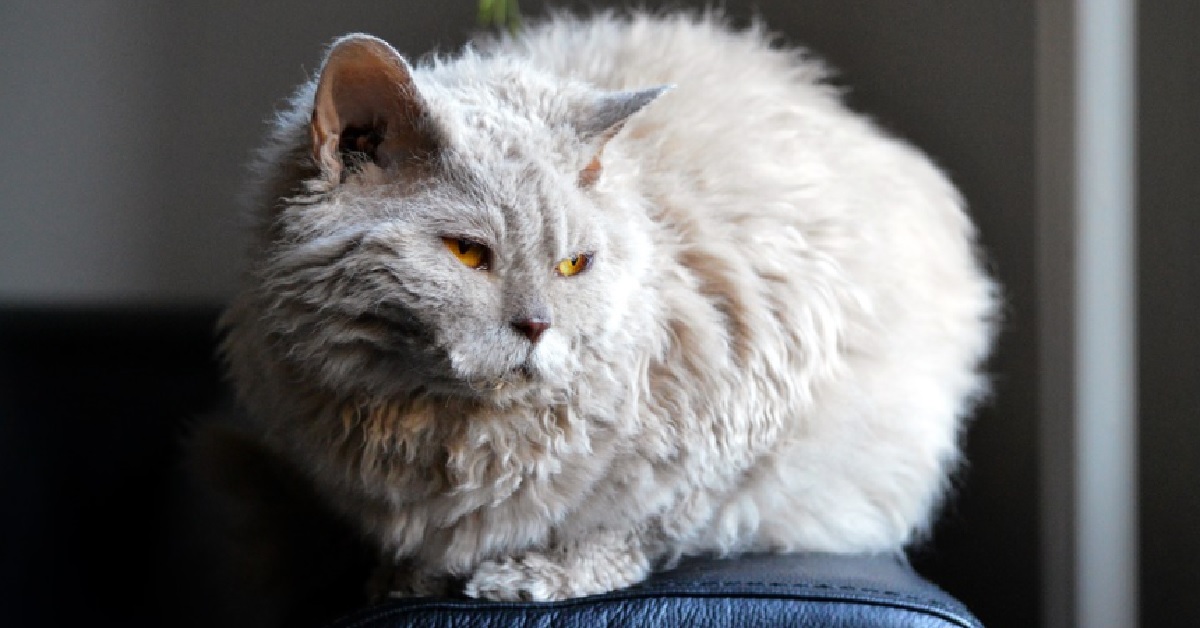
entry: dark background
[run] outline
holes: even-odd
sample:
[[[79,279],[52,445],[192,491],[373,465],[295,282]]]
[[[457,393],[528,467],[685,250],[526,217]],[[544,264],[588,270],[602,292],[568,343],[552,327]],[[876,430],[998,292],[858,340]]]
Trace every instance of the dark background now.
[[[206,592],[178,590],[201,580],[192,573],[195,551],[178,532],[188,517],[180,447],[193,422],[226,406],[228,392],[213,357],[215,316],[236,282],[242,243],[237,201],[247,160],[273,107],[314,69],[324,45],[345,31],[371,31],[411,54],[456,48],[473,28],[475,2],[301,2],[278,3],[5,2],[0,11],[0,295],[0,625],[144,625],[170,625]],[[979,412],[966,439],[969,464],[932,540],[911,552],[918,570],[963,600],[989,626],[1035,626],[1041,615],[1038,525],[1037,390],[1034,242],[1035,5],[1031,2],[764,0],[753,5],[772,29],[828,59],[851,105],[929,152],[961,187],[1008,300],[1005,329],[993,361],[996,398]],[[1160,0],[1140,6],[1139,279],[1142,622],[1147,625],[1200,626],[1198,553],[1200,523],[1200,384],[1200,255],[1194,250],[1200,239],[1200,133],[1195,104],[1200,101],[1200,4],[1187,0]],[[751,3],[730,1],[727,12],[739,23],[751,15]],[[526,0],[522,9],[535,15],[542,5]]]

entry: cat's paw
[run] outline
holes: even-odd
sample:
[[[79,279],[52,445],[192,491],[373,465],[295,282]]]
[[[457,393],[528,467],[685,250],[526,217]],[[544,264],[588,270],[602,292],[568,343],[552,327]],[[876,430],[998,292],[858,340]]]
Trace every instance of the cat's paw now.
[[[649,574],[649,563],[637,545],[597,545],[581,544],[567,550],[560,550],[549,553],[529,553],[517,559],[508,558],[480,563],[464,587],[464,593],[471,597],[500,601],[553,601],[604,593],[640,582]]]
[[[464,587],[464,593],[470,597],[501,601],[548,601],[566,599],[573,596],[567,584],[570,579],[564,567],[538,554],[529,554],[518,560],[510,558],[496,561],[485,561],[478,566]]]

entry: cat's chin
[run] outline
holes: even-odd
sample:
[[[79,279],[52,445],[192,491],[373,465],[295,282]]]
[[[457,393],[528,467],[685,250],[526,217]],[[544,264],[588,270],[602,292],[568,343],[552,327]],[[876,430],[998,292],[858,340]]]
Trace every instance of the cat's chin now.
[[[429,382],[423,387],[422,394],[432,397],[495,405],[507,405],[555,396],[555,391],[561,388],[529,366],[518,366],[498,377],[459,379]]]
[[[521,366],[511,370],[502,377],[470,383],[469,388],[478,400],[502,404],[506,404],[522,400],[546,391],[551,388],[545,379],[526,366]]]

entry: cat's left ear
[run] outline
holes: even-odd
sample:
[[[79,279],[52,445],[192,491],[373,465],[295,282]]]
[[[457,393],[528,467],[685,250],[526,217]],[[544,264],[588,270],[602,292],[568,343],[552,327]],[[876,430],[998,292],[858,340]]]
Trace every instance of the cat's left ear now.
[[[575,124],[576,130],[592,152],[591,158],[579,174],[579,183],[581,187],[590,187],[599,179],[602,169],[601,156],[605,146],[621,129],[629,118],[669,90],[673,86],[660,86],[639,91],[606,93],[594,100],[590,107],[585,107]]]

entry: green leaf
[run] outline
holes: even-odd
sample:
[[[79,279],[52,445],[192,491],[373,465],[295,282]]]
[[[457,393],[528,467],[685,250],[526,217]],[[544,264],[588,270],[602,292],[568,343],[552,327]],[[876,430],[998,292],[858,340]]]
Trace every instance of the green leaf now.
[[[480,0],[479,5],[479,10],[477,20],[481,25],[488,25],[493,20],[496,1],[494,0]]]
[[[490,26],[498,28],[506,27],[511,32],[515,33],[520,28],[521,18],[518,0],[480,0],[479,4],[478,21],[481,26]]]

